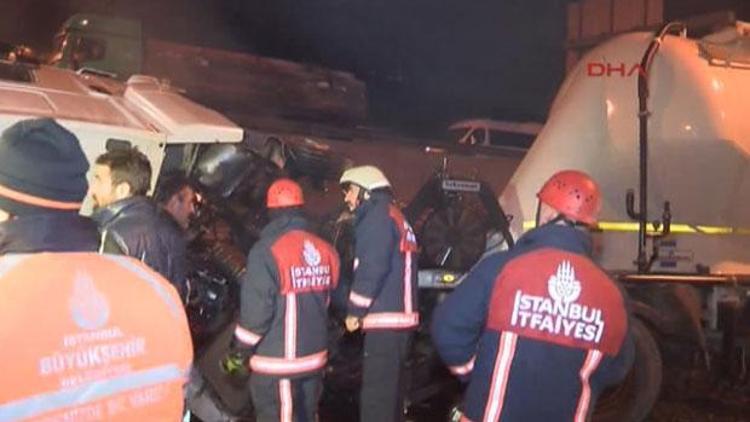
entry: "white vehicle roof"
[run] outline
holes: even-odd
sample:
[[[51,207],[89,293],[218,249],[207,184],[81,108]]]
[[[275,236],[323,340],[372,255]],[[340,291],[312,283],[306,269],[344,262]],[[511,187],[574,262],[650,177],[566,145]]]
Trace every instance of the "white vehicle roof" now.
[[[193,102],[178,94],[155,78],[136,74],[124,84],[110,79],[85,73],[81,74],[48,66],[34,67],[0,61],[0,115],[16,115],[20,118],[35,117],[49,117],[66,121],[118,127],[117,131],[138,132],[140,138],[151,138],[160,143],[230,143],[242,141],[243,130],[220,114]]]
[[[151,77],[138,75],[123,83],[104,77],[45,66],[36,67],[0,61],[0,132],[20,120],[41,117],[53,118],[77,136],[90,164],[109,149],[111,141],[125,142],[141,151],[149,160],[152,170],[151,187],[155,187],[164,159],[167,145],[172,144],[180,150],[180,145],[214,143],[237,143],[243,140],[243,130],[220,114],[193,102]],[[92,208],[91,198],[87,198],[81,211],[84,215],[90,213]]]

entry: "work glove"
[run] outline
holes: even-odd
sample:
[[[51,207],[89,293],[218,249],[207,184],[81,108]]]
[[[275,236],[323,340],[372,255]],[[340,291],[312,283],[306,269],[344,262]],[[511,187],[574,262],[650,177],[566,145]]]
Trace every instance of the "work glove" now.
[[[245,377],[249,375],[248,364],[246,356],[242,353],[237,351],[229,351],[220,362],[220,367],[223,373],[229,376],[236,377]]]
[[[229,346],[229,350],[225,356],[220,360],[220,367],[223,373],[232,377],[244,378],[249,375],[249,365],[248,360],[253,353],[254,349],[246,346],[241,343],[235,338],[233,338]]]

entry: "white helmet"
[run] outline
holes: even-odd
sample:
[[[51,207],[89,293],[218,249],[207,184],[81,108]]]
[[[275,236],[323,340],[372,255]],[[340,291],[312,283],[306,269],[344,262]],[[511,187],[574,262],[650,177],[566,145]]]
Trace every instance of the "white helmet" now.
[[[340,184],[352,183],[360,186],[369,191],[380,188],[391,187],[391,184],[381,170],[374,166],[368,166],[355,167],[345,170],[340,179]]]

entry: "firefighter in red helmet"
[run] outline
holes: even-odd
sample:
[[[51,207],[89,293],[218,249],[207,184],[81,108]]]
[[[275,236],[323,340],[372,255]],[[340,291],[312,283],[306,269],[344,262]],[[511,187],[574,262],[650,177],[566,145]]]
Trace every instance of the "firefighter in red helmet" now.
[[[601,205],[601,196],[597,184],[587,174],[574,170],[564,170],[553,175],[538,192],[537,228],[525,233],[511,250],[488,255],[479,262],[450,296],[435,310],[432,326],[432,337],[438,351],[450,370],[468,384],[462,410],[464,421],[524,420],[588,420],[598,396],[603,389],[622,380],[632,364],[634,351],[624,293],[591,259],[591,241],[588,228],[596,224]]]
[[[553,175],[542,187],[537,195],[539,207],[537,214],[537,226],[548,222],[565,221],[573,225],[585,225],[592,226],[596,224],[601,207],[601,196],[598,186],[595,181],[586,174],[575,170],[564,170]],[[544,222],[540,220],[544,218],[548,218]]]
[[[222,363],[225,370],[231,373],[240,367],[249,369],[253,374],[250,380],[251,394],[258,421],[315,421],[322,382],[322,373],[327,361],[327,311],[331,292],[339,281],[339,258],[333,246],[312,233],[302,212],[304,201],[302,189],[295,181],[280,178],[270,186],[267,193],[267,204],[270,221],[262,231],[260,239],[249,252],[246,272],[241,281],[241,309],[230,354]]]

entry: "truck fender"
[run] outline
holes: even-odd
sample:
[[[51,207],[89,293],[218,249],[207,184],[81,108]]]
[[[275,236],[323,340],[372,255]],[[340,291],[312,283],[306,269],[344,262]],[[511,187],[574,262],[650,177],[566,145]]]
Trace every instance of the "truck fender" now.
[[[667,340],[675,340],[692,344],[705,353],[707,349],[706,339],[702,324],[702,308],[699,292],[692,286],[684,284],[673,284],[659,283],[650,285],[635,285],[627,286],[627,290],[631,297],[630,309],[634,317],[640,318],[653,330],[659,340],[660,346]]]

